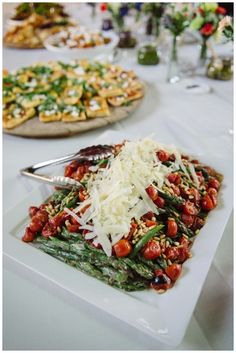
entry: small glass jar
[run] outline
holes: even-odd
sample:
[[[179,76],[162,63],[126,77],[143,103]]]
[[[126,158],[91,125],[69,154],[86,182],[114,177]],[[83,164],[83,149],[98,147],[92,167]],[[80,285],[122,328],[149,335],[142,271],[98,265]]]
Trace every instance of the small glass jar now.
[[[145,44],[141,46],[138,51],[138,63],[142,65],[156,65],[159,63],[160,59],[158,55],[156,46],[153,44]]]
[[[130,30],[121,30],[119,33],[119,40],[118,47],[121,48],[133,48],[135,47],[137,42],[135,36],[134,38]]]
[[[206,74],[208,78],[219,80],[231,80],[233,76],[233,62],[232,58],[222,57],[218,57],[216,58],[212,58],[207,68],[207,74]]]

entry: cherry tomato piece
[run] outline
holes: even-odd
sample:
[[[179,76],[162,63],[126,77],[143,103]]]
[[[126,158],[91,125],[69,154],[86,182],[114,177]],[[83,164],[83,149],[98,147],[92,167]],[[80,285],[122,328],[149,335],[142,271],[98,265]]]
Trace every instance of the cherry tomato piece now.
[[[128,234],[125,238],[128,240],[130,240],[132,237],[134,233],[138,226],[138,224],[134,222],[132,222],[130,228],[130,230]]]
[[[154,187],[150,185],[150,187],[149,185],[146,189],[146,191],[148,195],[151,199],[151,200],[155,201],[158,196],[158,192],[155,187]]]
[[[159,242],[155,240],[150,240],[146,245],[144,249],[143,254],[144,258],[148,260],[153,260],[160,256],[161,254],[161,248]]]
[[[31,242],[33,241],[35,237],[35,233],[33,232],[32,231],[29,227],[27,227],[24,235],[22,238],[23,241],[26,242]]]
[[[168,161],[170,156],[169,153],[163,150],[159,150],[157,153],[157,155],[158,159],[162,162]]]
[[[44,210],[40,210],[36,213],[35,217],[38,219],[44,224],[48,221],[48,213]]]
[[[180,245],[182,245],[184,247],[188,248],[190,244],[190,242],[186,237],[182,236],[179,240]]]
[[[201,217],[196,217],[196,218],[192,227],[192,230],[195,231],[202,228],[205,223],[204,219],[200,218]]]
[[[211,197],[213,204],[214,207],[216,207],[217,203],[217,198],[218,194],[216,189],[214,188],[209,188],[207,192],[210,197]]]
[[[200,194],[198,190],[194,188],[189,188],[187,192],[189,199],[193,202],[195,203],[193,204],[198,204],[200,200]]]
[[[204,181],[205,180],[201,171],[197,171],[199,172],[196,172],[196,174],[198,178],[200,184],[202,184]]]
[[[178,248],[178,254],[177,259],[182,263],[188,258],[190,257],[190,253],[188,249],[189,248],[187,248],[183,246],[179,247]]]
[[[36,214],[39,210],[39,208],[34,206],[31,206],[29,209],[29,215],[31,218],[36,215]]]
[[[213,178],[211,179],[210,179],[208,183],[208,187],[213,188],[217,190],[219,189],[220,185],[219,181],[217,179]]]
[[[85,191],[81,189],[79,192],[79,198],[81,202],[85,200],[86,199],[86,195]]]
[[[146,220],[145,223],[147,227],[150,227],[158,225],[157,224],[157,222],[155,221],[150,220]]]
[[[171,264],[173,265],[169,265],[165,270],[165,271],[168,276],[172,281],[176,281],[180,275],[181,274],[182,266],[181,264]]]
[[[121,239],[113,246],[115,253],[117,257],[124,257],[130,254],[131,250],[132,252],[132,247],[128,240],[124,239]]]
[[[182,213],[181,218],[184,223],[187,227],[191,227],[193,225],[195,218],[195,216],[186,214],[184,213]]]
[[[80,229],[80,225],[73,224],[69,224],[67,225],[66,226],[67,230],[72,233],[77,233],[81,231]]]
[[[50,224],[49,221],[44,227],[42,231],[42,236],[46,237],[47,238],[51,236],[55,236],[57,233],[57,228],[54,224]]]
[[[172,261],[177,259],[178,255],[178,248],[176,247],[169,247],[165,250],[165,254],[168,260],[169,258]]]
[[[34,233],[41,231],[43,229],[44,225],[39,219],[34,216],[32,219],[30,224],[29,225],[30,230]]]
[[[201,200],[201,206],[204,211],[209,211],[213,209],[214,207],[213,201],[212,201],[211,197],[207,194],[203,196]]]
[[[193,216],[198,214],[198,211],[194,204],[193,202],[192,204],[192,202],[188,200],[189,201],[186,201],[183,207],[183,212],[188,215],[193,215]]]
[[[179,185],[181,181],[181,178],[179,174],[175,173],[170,173],[167,178],[168,178],[169,182],[175,184],[175,185]]]
[[[175,220],[170,218],[167,221],[167,230],[166,235],[170,237],[175,237],[177,233],[178,229],[178,226]]]
[[[72,173],[74,172],[74,168],[70,165],[69,165],[65,167],[64,176],[67,177],[71,177]]]
[[[160,208],[163,208],[165,204],[165,200],[161,197],[159,196],[155,199],[157,200],[154,200],[155,205]]]
[[[144,219],[149,219],[150,220],[154,217],[154,213],[151,211],[148,212],[141,217]]]

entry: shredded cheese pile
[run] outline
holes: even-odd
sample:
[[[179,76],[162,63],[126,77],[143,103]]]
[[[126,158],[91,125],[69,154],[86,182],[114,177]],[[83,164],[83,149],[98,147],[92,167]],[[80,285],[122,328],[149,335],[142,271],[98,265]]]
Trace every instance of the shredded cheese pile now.
[[[151,139],[147,138],[132,142],[126,142],[117,156],[110,158],[109,162],[106,168],[100,168],[97,173],[95,179],[88,183],[87,190],[90,197],[80,204],[72,213],[80,212],[85,206],[89,206],[85,212],[81,217],[76,216],[77,221],[81,224],[81,229],[88,229],[85,239],[93,239],[94,244],[100,243],[107,256],[111,256],[112,246],[118,242],[123,237],[129,233],[132,218],[141,219],[139,218],[150,210],[158,215],[158,208],[152,201],[145,190],[154,180],[157,185],[157,188],[161,189],[169,173],[180,168],[190,177],[185,167],[182,162],[180,153],[176,149],[164,147],[166,151],[174,153],[176,157],[176,161],[172,166],[168,167],[162,164],[158,159],[156,152],[161,149],[163,149],[163,145],[157,143]],[[92,224],[87,223],[92,220]]]

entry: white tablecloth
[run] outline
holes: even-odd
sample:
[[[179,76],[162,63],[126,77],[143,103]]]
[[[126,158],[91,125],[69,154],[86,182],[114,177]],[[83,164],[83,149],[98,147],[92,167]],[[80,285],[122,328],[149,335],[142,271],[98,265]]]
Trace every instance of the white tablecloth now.
[[[4,296],[3,337],[4,349],[13,350],[126,350],[168,349],[169,348],[125,326],[100,312],[86,311],[82,305],[75,304],[49,288],[41,287],[21,273],[16,266],[6,263],[4,267]],[[166,83],[167,66],[163,64],[152,67],[139,66],[136,61],[136,50],[123,52],[119,63],[129,69],[133,69],[146,84],[146,96],[142,105],[132,116],[109,127],[115,130],[146,136],[153,132],[157,139],[166,143],[173,143],[181,148],[204,154],[208,151],[220,157],[226,157],[231,164],[233,160],[233,140],[232,136],[233,122],[233,82],[213,81],[203,77],[195,79],[212,87],[211,93],[200,95],[193,95],[184,91],[181,83],[174,85]],[[233,222],[231,217],[225,230],[184,339],[177,349],[190,350],[232,349],[233,335]],[[31,164],[78,150],[82,146],[90,145],[105,129],[101,128],[81,135],[63,139],[27,139],[3,134],[3,203],[5,212],[25,198],[29,192],[39,185],[18,175],[20,169]],[[13,69],[28,65],[33,62],[52,59],[51,54],[45,50],[22,50],[4,49],[3,54],[4,68]],[[74,5],[69,8],[84,23],[89,22],[88,9],[83,5]],[[180,49],[189,59],[193,59],[197,54],[196,46],[185,46]],[[9,15],[9,7],[5,7],[4,19]],[[218,50],[225,51],[227,47],[218,46]]]

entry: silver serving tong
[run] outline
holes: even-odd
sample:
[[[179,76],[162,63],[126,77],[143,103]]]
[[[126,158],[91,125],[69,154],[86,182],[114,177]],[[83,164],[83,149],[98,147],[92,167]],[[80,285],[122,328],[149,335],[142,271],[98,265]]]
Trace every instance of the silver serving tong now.
[[[60,176],[52,176],[52,177],[40,174],[34,173],[38,170],[47,166],[56,165],[74,160],[83,161],[95,161],[105,159],[111,156],[114,152],[114,147],[109,145],[97,145],[81,149],[79,152],[55,159],[50,160],[38,163],[28,167],[20,170],[21,175],[26,176],[39,181],[53,185],[58,186],[65,188],[71,188],[74,186],[81,187],[82,185],[80,182],[68,177]]]

